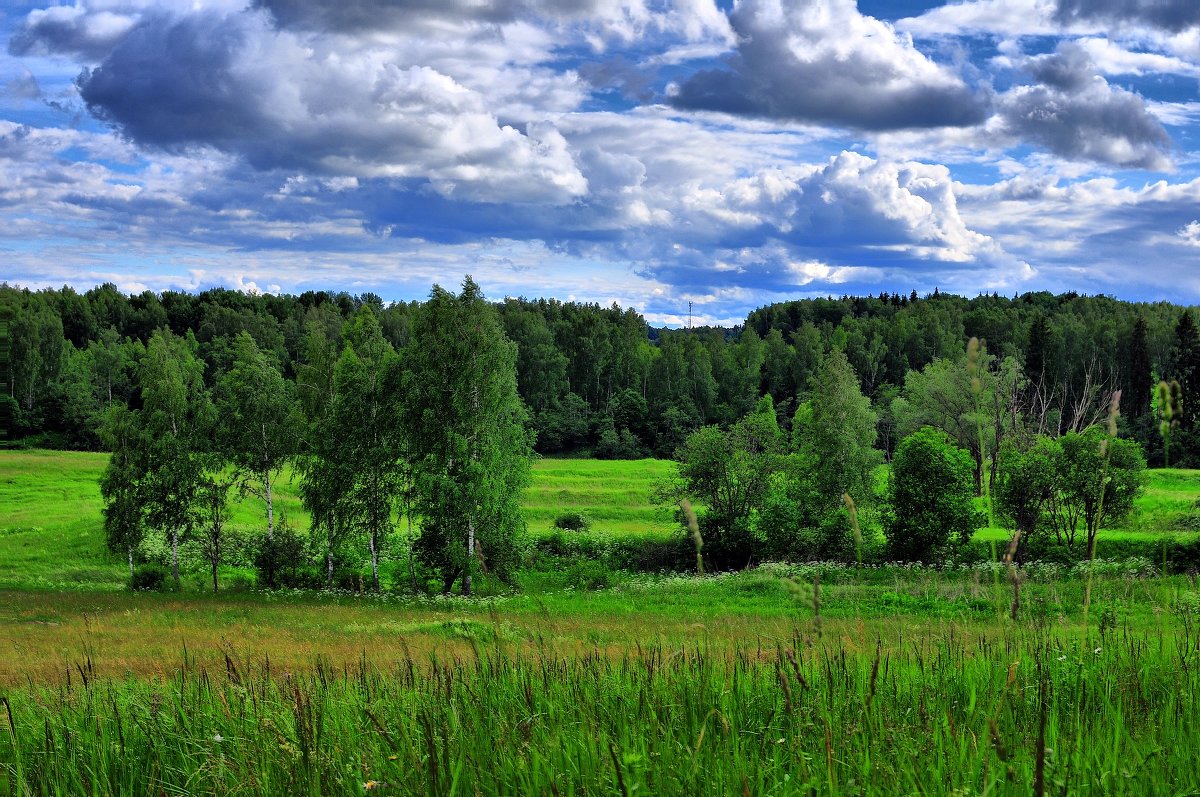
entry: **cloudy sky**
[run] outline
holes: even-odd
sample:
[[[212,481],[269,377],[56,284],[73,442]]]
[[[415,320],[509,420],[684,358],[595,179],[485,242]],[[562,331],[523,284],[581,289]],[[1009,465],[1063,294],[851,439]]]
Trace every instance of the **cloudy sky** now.
[[[290,292],[327,288],[407,300],[472,274],[490,296],[546,296],[635,306],[653,323],[679,323],[693,301],[696,319],[731,323],[762,304],[800,296],[940,289],[960,293],[1074,290],[1200,303],[1200,4],[1194,0],[443,0],[83,0],[64,5],[7,0],[0,11],[0,280],[33,287],[111,281],[127,291],[227,287]]]

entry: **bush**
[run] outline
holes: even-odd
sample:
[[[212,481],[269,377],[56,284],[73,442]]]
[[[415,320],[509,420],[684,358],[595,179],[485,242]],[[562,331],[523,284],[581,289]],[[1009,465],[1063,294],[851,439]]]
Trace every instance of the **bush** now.
[[[577,590],[585,590],[589,591],[608,588],[612,582],[612,574],[602,561],[582,560],[575,563],[566,573],[567,584]]]
[[[223,577],[220,587],[222,592],[243,593],[251,591],[255,586],[255,582],[252,576],[245,573],[234,573]]]
[[[369,572],[365,574],[352,568],[346,567],[341,567],[335,570],[333,578],[333,589],[356,593],[370,590],[373,581]]]
[[[590,530],[591,526],[591,521],[582,512],[574,511],[560,514],[554,519],[553,524],[554,528],[562,530],[578,532],[586,532]]]
[[[273,538],[264,537],[260,540],[254,559],[254,563],[260,587],[274,589],[289,586],[295,583],[300,569],[307,564],[303,540],[287,523],[280,523],[276,529]]]
[[[298,567],[281,571],[278,576],[279,587],[287,589],[320,590],[325,588],[326,584],[324,571],[310,565],[306,564]]]
[[[888,503],[884,526],[892,556],[901,561],[933,562],[968,543],[975,530],[985,524],[985,517],[974,508],[974,466],[969,453],[959,448],[943,431],[926,427],[904,439],[896,449],[888,489]]]
[[[176,586],[170,570],[165,566],[157,564],[144,564],[135,567],[131,579],[131,589],[138,591],[153,591],[168,592],[176,590]]]
[[[1173,570],[1177,572],[1185,573],[1189,572],[1194,573],[1200,572],[1200,537],[1184,542],[1174,542],[1168,545],[1167,557]]]

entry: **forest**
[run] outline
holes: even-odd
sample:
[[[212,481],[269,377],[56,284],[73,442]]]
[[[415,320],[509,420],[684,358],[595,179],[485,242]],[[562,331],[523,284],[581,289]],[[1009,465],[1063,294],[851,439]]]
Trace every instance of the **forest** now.
[[[672,457],[689,433],[707,424],[731,424],[751,413],[761,396],[770,394],[784,432],[812,388],[823,357],[834,348],[844,353],[878,419],[878,447],[888,458],[903,432],[913,393],[945,362],[964,362],[969,338],[983,341],[988,371],[1017,385],[1020,414],[1041,433],[1080,431],[1106,415],[1107,396],[1122,390],[1121,433],[1139,442],[1151,466],[1164,464],[1156,385],[1178,381],[1185,399],[1171,435],[1170,463],[1185,467],[1200,464],[1192,397],[1200,380],[1200,337],[1188,308],[1168,303],[1134,303],[1103,296],[1033,293],[1008,298],[993,294],[967,298],[936,292],[930,294],[806,299],[760,307],[737,328],[652,329],[634,309],[540,299],[509,298],[494,304],[504,336],[516,346],[517,386],[539,454],[605,458]],[[413,320],[422,302],[386,303],[377,295],[310,291],[298,296],[244,293],[223,289],[126,295],[107,283],[81,293],[69,288],[35,291],[0,285],[0,308],[9,343],[0,372],[7,383],[0,404],[8,444],[96,450],[103,448],[95,418],[107,404],[137,405],[137,367],[155,331],[164,330],[187,342],[201,364],[204,387],[212,391],[233,366],[237,336],[245,332],[285,379],[295,385],[316,357],[337,357],[345,345],[347,326],[367,307],[377,319],[383,339],[397,352],[411,345]]]

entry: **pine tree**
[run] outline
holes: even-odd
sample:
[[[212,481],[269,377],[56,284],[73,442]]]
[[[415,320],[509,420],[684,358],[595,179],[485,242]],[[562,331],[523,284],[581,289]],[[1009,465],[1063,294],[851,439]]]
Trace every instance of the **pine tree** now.
[[[1046,318],[1042,313],[1038,312],[1031,323],[1029,335],[1029,341],[1025,354],[1024,372],[1028,377],[1032,385],[1039,385],[1045,377],[1046,361],[1049,344],[1049,326]]]
[[[1148,343],[1148,327],[1144,318],[1139,316],[1134,324],[1131,335],[1129,351],[1129,367],[1126,392],[1122,401],[1124,413],[1136,420],[1150,410],[1151,394],[1154,388],[1150,353]]]
[[[1170,355],[1168,376],[1179,382],[1183,392],[1183,401],[1181,426],[1186,430],[1194,429],[1197,416],[1200,411],[1200,345],[1200,335],[1190,311],[1185,310],[1180,317],[1175,329],[1175,341]]]
[[[1200,429],[1196,423],[1200,413],[1200,333],[1190,312],[1185,310],[1176,325],[1174,343],[1170,355],[1166,378],[1172,383],[1178,382],[1179,407],[1174,420],[1177,430],[1170,434],[1172,464],[1178,467],[1196,467],[1200,462]]]

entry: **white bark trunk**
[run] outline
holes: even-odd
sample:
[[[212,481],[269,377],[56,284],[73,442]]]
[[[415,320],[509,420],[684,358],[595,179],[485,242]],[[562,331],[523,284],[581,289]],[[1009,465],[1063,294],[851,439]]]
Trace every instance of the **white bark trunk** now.
[[[378,568],[378,560],[377,537],[376,533],[373,529],[369,536],[369,542],[371,558],[373,587],[377,593],[379,591]]]
[[[463,595],[470,596],[472,587],[472,565],[475,554],[475,525],[473,520],[468,522],[467,558],[463,579]]]
[[[410,587],[415,594],[416,588],[416,581],[413,551],[412,521],[411,518],[411,504],[406,507],[408,554],[410,576]]]
[[[179,538],[177,530],[173,530],[171,535],[172,553],[172,567],[173,577],[177,588],[180,584],[179,569],[179,557],[178,553],[179,545]]]
[[[273,540],[273,486],[270,471],[268,470],[265,475],[265,492],[267,508],[268,528],[268,540]]]

